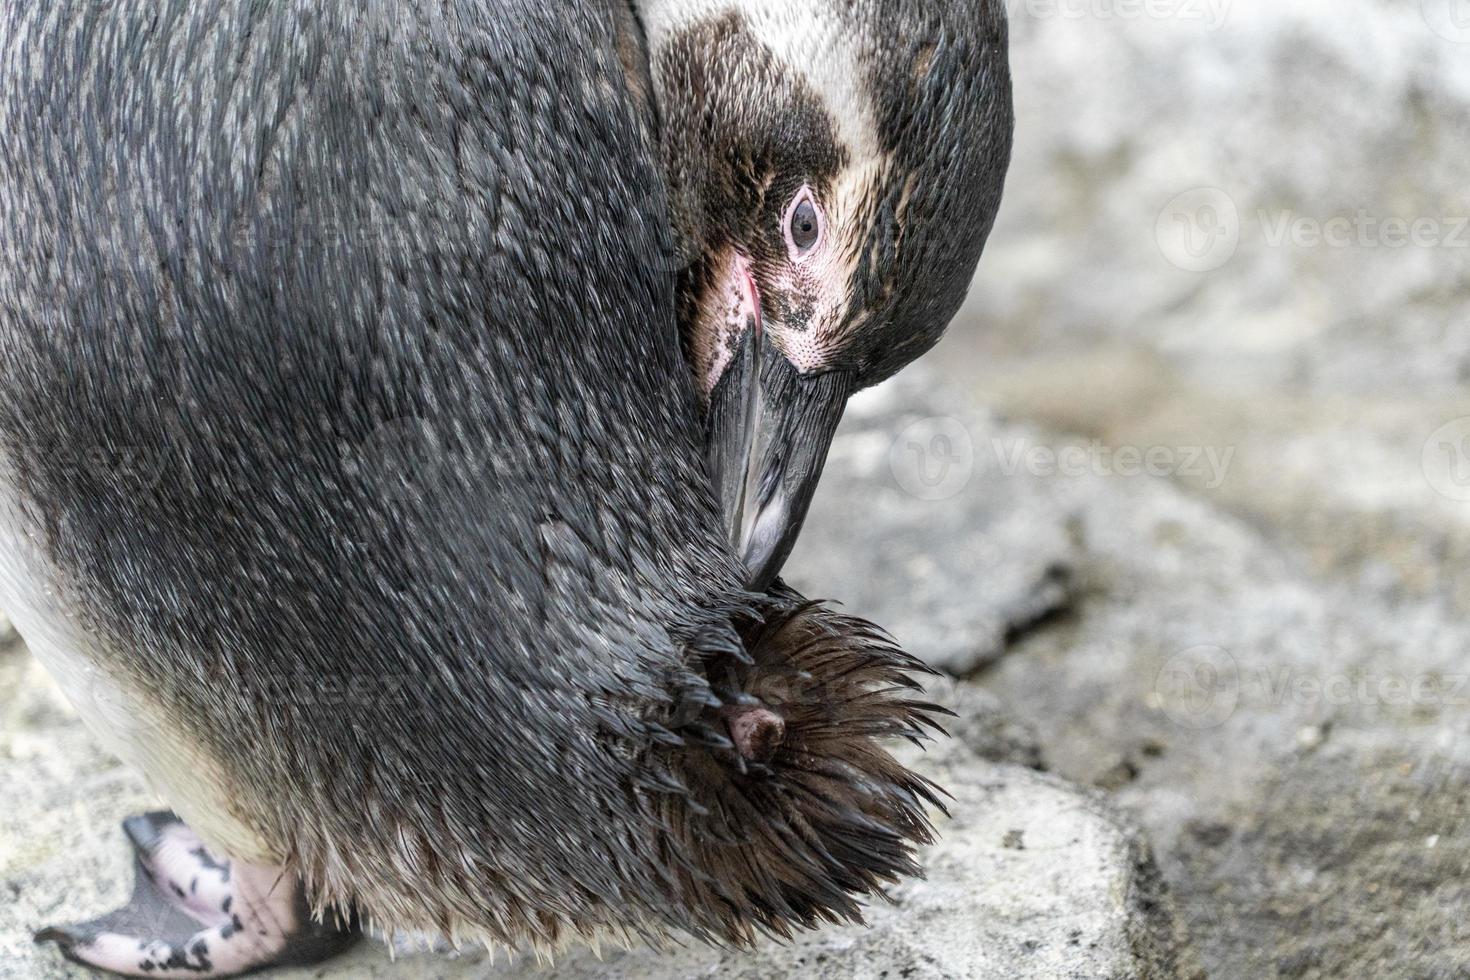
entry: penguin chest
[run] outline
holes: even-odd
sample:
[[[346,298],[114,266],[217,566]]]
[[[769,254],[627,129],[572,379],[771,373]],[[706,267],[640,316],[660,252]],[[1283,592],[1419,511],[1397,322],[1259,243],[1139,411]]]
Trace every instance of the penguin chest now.
[[[32,516],[41,510],[19,492],[10,461],[0,452],[0,603],[31,651],[52,676],[92,732],[110,752],[143,774],[152,788],[209,842],[233,857],[265,864],[279,857],[238,815],[240,802],[231,791],[223,767],[189,736],[190,720],[172,717],[166,707],[124,668],[130,652],[85,625],[101,617],[80,598],[83,593],[48,552],[39,522]]]

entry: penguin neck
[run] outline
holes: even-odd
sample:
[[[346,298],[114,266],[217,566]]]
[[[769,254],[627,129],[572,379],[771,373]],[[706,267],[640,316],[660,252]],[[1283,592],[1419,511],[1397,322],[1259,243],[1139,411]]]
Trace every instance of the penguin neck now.
[[[654,95],[648,39],[642,15],[635,0],[624,0],[614,5],[613,14],[617,55],[626,79],[635,112],[643,120],[648,132],[656,138],[659,131],[658,107]]]
[[[694,98],[694,93],[683,91],[679,81],[689,82],[690,76],[673,79],[663,68],[662,54],[676,45],[705,43],[711,45],[728,44],[728,32],[716,28],[735,19],[743,32],[742,42],[762,46],[776,62],[799,76],[808,88],[818,95],[838,124],[840,139],[854,160],[881,155],[873,96],[863,80],[872,75],[870,62],[877,47],[873,5],[863,0],[840,4],[825,0],[797,3],[786,0],[630,0],[646,36],[656,98],[666,114],[670,100]],[[726,61],[729,53],[714,50],[706,60],[714,65]],[[766,93],[751,91],[751,100],[761,99]],[[724,79],[730,85],[741,84],[737,77]]]

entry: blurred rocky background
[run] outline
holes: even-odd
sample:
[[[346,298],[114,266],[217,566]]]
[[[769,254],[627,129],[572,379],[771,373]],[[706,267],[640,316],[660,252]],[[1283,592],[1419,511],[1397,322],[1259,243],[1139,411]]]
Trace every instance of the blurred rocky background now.
[[[1019,137],[1005,205],[967,308],[937,352],[851,417],[791,576],[804,588],[845,599],[945,669],[982,686],[1037,733],[1043,762],[1053,773],[1102,790],[1149,834],[1183,928],[1208,975],[1224,978],[1470,976],[1470,339],[1470,4],[1459,0],[1137,0],[1017,0],[1011,7]]]
[[[958,712],[953,739],[924,764],[956,794],[955,818],[926,859],[931,875],[873,911],[873,929],[833,931],[749,958],[697,950],[655,961],[645,954],[575,955],[557,968],[564,976],[1442,978],[1470,976],[1470,99],[1470,0],[1010,0],[1019,138],[1007,198],[969,304],[934,355],[853,405],[789,576],[796,586],[878,621],[947,674],[934,694]],[[0,977],[73,976],[51,951],[30,946],[31,928],[99,911],[125,896],[130,872],[116,820],[151,803],[140,784],[98,750],[17,641],[0,650]],[[375,944],[315,976],[442,977],[553,975],[533,964],[387,955]]]

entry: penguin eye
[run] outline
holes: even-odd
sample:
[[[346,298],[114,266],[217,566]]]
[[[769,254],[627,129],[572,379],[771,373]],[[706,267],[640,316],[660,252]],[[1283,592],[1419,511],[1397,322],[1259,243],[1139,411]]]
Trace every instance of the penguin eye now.
[[[820,242],[823,228],[822,216],[808,187],[803,187],[788,209],[785,224],[785,237],[793,258],[800,258],[811,252]]]

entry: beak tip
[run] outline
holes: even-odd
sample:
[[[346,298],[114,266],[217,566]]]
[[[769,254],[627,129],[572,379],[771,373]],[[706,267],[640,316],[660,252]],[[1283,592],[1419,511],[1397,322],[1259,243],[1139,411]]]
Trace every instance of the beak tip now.
[[[707,430],[712,471],[734,554],[746,565],[745,588],[758,592],[769,589],[795,546],[853,380],[846,371],[805,378],[772,345],[769,337],[750,337],[744,341],[743,356],[736,359],[714,388]]]
[[[791,551],[800,525],[792,523],[788,518],[787,500],[784,494],[778,494],[761,509],[752,526],[746,529],[739,550],[747,571],[747,587],[755,591],[763,591],[773,582]]]

